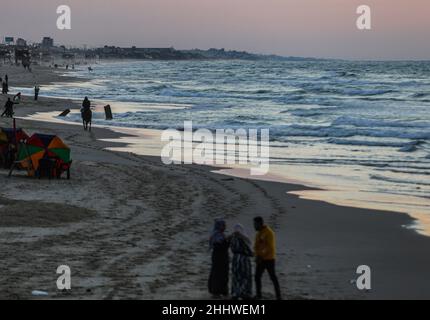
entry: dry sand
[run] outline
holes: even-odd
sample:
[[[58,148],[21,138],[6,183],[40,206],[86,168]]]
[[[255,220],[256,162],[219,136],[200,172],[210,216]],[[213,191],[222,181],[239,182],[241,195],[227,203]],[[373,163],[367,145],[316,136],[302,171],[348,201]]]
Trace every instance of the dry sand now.
[[[54,299],[210,299],[206,287],[210,264],[207,242],[214,217],[226,217],[229,227],[238,222],[243,223],[250,234],[254,215],[262,215],[277,233],[278,251],[277,269],[285,299],[378,299],[385,298],[430,299],[430,239],[404,227],[414,222],[405,214],[341,207],[322,202],[303,200],[286,192],[307,189],[302,186],[229,177],[211,172],[213,168],[198,166],[164,166],[158,157],[140,156],[130,153],[105,150],[122,145],[98,140],[118,138],[119,134],[105,128],[94,128],[92,133],[84,132],[80,126],[18,119],[18,124],[29,133],[36,132],[58,134],[70,145],[74,162],[71,180],[40,180],[27,178],[23,172],[16,172],[12,178],[7,178],[7,171],[0,169],[0,299],[35,299],[31,295],[32,290],[45,290]],[[23,73],[21,68],[0,67],[0,74],[8,73],[12,86],[32,85],[35,80],[40,84],[60,81],[61,77],[50,70],[34,68],[35,76]],[[42,98],[37,103],[26,97],[15,110],[18,118],[35,112],[56,111],[78,105],[71,101]],[[373,289],[367,292],[359,291],[351,280],[357,278],[355,272],[358,265],[369,265],[372,269]],[[56,289],[56,270],[59,265],[69,265],[72,271],[72,291],[62,293]],[[274,298],[267,274],[263,283],[265,298]],[[11,120],[1,118],[0,127],[10,127]],[[5,97],[0,96],[0,104],[4,105]]]

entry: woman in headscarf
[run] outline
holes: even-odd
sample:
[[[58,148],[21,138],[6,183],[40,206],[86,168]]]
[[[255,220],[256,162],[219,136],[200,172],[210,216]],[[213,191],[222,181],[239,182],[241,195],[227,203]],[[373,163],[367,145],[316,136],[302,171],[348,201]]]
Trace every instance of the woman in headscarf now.
[[[230,244],[231,251],[233,252],[232,271],[233,278],[232,281],[232,299],[251,299],[252,295],[252,269],[251,258],[253,254],[251,247],[251,242],[249,238],[246,234],[242,225],[238,224],[234,227],[234,232],[231,237]]]
[[[226,224],[224,220],[218,219],[215,222],[214,230],[210,238],[210,248],[212,251],[212,266],[210,274],[208,286],[209,292],[213,295],[217,297],[222,296],[228,296],[229,264],[229,242],[224,233],[226,229]]]

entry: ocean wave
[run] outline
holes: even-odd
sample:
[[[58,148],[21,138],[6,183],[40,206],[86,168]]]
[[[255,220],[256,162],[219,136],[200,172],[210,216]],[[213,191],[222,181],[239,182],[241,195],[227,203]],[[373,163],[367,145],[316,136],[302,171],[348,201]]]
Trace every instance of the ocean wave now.
[[[337,91],[345,95],[354,96],[371,96],[382,95],[395,92],[394,90],[390,89],[360,89],[356,88],[358,89],[345,89]]]
[[[416,121],[407,121],[409,122],[402,121],[394,121],[378,120],[362,118],[358,118],[347,116],[342,116],[333,121],[331,125],[340,126],[345,125],[359,127],[387,127],[387,128],[391,127],[418,128],[425,128],[430,129],[430,122]]]
[[[320,111],[314,109],[314,110],[311,109],[309,110],[304,109],[306,110],[301,109],[303,110],[296,110],[288,111],[291,115],[301,117],[314,117],[319,116],[324,114],[324,112]],[[285,113],[287,112],[283,112],[281,113]]]
[[[424,98],[430,96],[430,93],[426,92],[418,92],[420,93],[415,93],[410,96],[413,98]]]
[[[421,181],[415,180],[397,179],[397,178],[388,177],[381,175],[372,174],[371,176],[370,174],[370,178],[374,180],[384,181],[394,183],[406,184],[417,185],[426,186],[430,186],[430,183],[428,182]]]
[[[419,130],[409,132],[396,130],[395,128],[383,130],[378,130],[359,128],[350,129],[348,128],[341,128],[334,126],[303,125],[302,125],[292,125],[281,128],[275,128],[272,130],[274,134],[281,138],[291,136],[316,137],[341,138],[345,138],[357,136],[373,137],[378,138],[398,138],[416,140],[430,140],[430,131],[426,132]]]
[[[418,146],[424,142],[418,140],[405,143],[403,142],[378,141],[361,140],[339,139],[335,138],[331,138],[327,140],[328,143],[340,145],[360,146],[379,147],[386,147],[399,148],[399,152],[413,152],[418,150]]]

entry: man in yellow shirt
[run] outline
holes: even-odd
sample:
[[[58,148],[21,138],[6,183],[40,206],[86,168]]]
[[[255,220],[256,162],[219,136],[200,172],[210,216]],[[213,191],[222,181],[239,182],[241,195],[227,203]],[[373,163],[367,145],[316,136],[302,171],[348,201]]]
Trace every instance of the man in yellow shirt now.
[[[256,271],[255,275],[256,289],[256,299],[262,299],[262,276],[266,268],[273,283],[277,299],[281,301],[281,295],[280,286],[275,271],[276,249],[276,244],[275,233],[271,229],[271,228],[264,224],[264,221],[262,217],[258,217],[254,219],[254,226],[257,232],[255,242],[254,249],[256,257]]]

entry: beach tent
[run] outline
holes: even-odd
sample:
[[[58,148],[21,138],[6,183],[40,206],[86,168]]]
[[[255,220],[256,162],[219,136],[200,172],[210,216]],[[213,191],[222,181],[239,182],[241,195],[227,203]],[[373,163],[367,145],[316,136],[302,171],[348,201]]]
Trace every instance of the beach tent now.
[[[18,142],[24,141],[30,137],[21,129],[13,130],[15,129],[10,129],[0,128],[0,162],[5,168],[9,168],[15,160],[15,154],[14,150],[16,150],[16,139]]]
[[[69,173],[71,162],[71,154],[70,149],[58,136],[52,135],[39,134],[35,133],[25,142],[27,143],[21,145],[19,152],[18,159],[21,163],[22,167],[28,170],[30,175],[33,175],[39,168],[39,161],[42,159],[52,159],[56,160],[56,169],[61,171],[56,173],[59,177],[62,172],[66,171]]]
[[[15,134],[15,130],[10,128],[0,128],[0,143],[1,145],[5,145],[13,143],[14,144],[16,143],[16,139],[17,139],[19,143],[21,141],[26,140],[30,137],[25,133],[25,131],[21,129],[16,129],[16,137]]]

